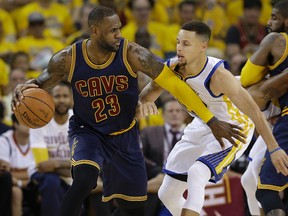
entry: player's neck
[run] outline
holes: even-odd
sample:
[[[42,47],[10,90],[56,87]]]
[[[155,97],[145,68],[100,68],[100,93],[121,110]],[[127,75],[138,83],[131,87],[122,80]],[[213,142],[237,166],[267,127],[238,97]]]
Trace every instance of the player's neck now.
[[[69,116],[68,117],[68,113],[64,114],[59,114],[55,113],[54,115],[54,119],[56,122],[57,123],[60,125],[61,125],[65,124],[68,120]]]
[[[29,134],[26,134],[25,132],[25,134],[18,131],[14,131],[13,136],[14,140],[17,145],[26,145],[29,141]]]
[[[189,74],[194,76],[200,73],[203,69],[205,65],[207,60],[207,56],[204,54],[203,54],[199,56],[200,57],[190,62],[185,67],[185,76],[189,75],[186,73],[190,73]]]
[[[87,55],[88,57],[91,62],[97,65],[100,65],[106,63],[112,54],[112,52],[110,51],[105,50],[97,45],[97,44],[92,42],[92,40],[88,40],[87,43]]]

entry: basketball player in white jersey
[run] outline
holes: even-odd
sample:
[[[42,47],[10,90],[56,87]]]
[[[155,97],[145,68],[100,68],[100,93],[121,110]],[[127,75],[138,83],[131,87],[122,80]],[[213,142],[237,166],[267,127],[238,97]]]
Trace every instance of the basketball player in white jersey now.
[[[71,166],[70,159],[70,151],[68,141],[68,129],[69,119],[72,114],[71,105],[72,107],[72,91],[69,83],[62,81],[52,89],[50,93],[53,98],[55,105],[55,113],[53,118],[48,124],[41,128],[30,130],[30,138],[32,151],[37,165],[31,178],[35,182],[39,184],[38,190],[42,197],[41,204],[41,216],[57,215],[59,214],[61,201],[65,193],[69,187],[72,181],[70,173]]]
[[[29,127],[19,124],[15,116],[16,115],[12,115],[12,121],[13,129],[7,131],[0,136],[0,161],[4,161],[9,164],[10,171],[12,175],[12,180],[13,184],[12,191],[12,216],[22,216],[22,209],[23,193],[22,188],[26,188],[30,180],[29,178],[28,169],[33,166],[34,160],[32,152],[30,148],[29,135]]]
[[[227,121],[242,127],[242,132],[247,135],[245,142],[241,143],[237,141],[235,146],[226,140],[222,140],[219,144],[209,129],[199,118],[195,118],[192,123],[187,126],[181,139],[175,146],[168,156],[167,162],[164,168],[165,176],[159,191],[159,197],[173,215],[190,216],[199,215],[204,203],[204,192],[207,181],[216,182],[220,180],[233,161],[240,157],[246,149],[251,140],[254,130],[254,123],[258,132],[263,138],[267,144],[270,152],[279,147],[271,132],[269,125],[257,105],[249,94],[239,83],[231,73],[226,68],[226,62],[222,60],[205,55],[211,35],[211,31],[208,25],[201,22],[189,22],[184,24],[178,34],[177,41],[177,57],[167,61],[167,65],[173,69],[177,75],[193,88],[201,99],[214,114],[218,118],[223,121]],[[282,149],[272,154],[271,157],[276,170],[286,175],[288,174],[288,158],[286,154]],[[151,81],[140,94],[140,102],[144,103],[154,101],[162,91],[161,88]],[[184,200],[183,193],[188,188],[188,193],[187,200]]]

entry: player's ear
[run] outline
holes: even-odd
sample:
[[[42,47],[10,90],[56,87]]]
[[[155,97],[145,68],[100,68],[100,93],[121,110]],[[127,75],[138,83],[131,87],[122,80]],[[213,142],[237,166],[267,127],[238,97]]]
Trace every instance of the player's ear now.
[[[98,26],[92,25],[91,24],[90,29],[91,33],[97,36],[99,35],[99,29],[96,27]]]
[[[205,51],[208,47],[208,42],[206,41],[204,41],[201,43],[201,47],[202,51]]]

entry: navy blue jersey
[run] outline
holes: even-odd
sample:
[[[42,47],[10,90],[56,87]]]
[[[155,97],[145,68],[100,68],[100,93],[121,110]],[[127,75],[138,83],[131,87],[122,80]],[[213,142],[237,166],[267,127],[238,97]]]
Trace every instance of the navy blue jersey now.
[[[285,51],[283,55],[278,62],[271,66],[269,66],[270,75],[273,76],[280,74],[283,71],[287,68],[288,68],[288,35],[285,33],[280,33],[285,37],[286,43],[286,47]],[[280,108],[283,109],[288,106],[288,92],[286,93],[277,100],[279,100]]]
[[[133,127],[135,123],[135,111],[138,101],[138,90],[137,75],[132,70],[127,60],[127,51],[128,39],[121,39],[121,44],[119,49],[117,52],[113,52],[107,62],[101,65],[96,65],[91,62],[87,54],[87,42],[89,39],[72,45],[72,62],[68,79],[72,84],[74,103],[73,109],[74,113],[73,120],[77,124],[89,127],[93,130],[106,134],[116,134],[124,132]]]

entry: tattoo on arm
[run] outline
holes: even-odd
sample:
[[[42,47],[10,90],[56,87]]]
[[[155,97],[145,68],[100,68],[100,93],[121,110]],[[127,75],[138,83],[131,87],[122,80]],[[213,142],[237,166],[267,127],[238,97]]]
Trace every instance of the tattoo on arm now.
[[[264,95],[264,98],[267,100],[272,100],[272,99],[277,97],[280,93],[281,92],[277,89],[272,87],[270,88],[268,88],[263,91]]]
[[[162,70],[164,65],[159,61],[157,61],[155,56],[148,50],[147,49],[133,43],[131,43],[128,48],[129,57],[131,58],[130,61],[131,66],[138,71],[140,71],[147,75],[153,79],[154,79],[159,75]]]
[[[55,54],[50,60],[47,69],[44,70],[41,74],[36,80],[37,84],[42,88],[47,90],[51,88],[56,85],[59,81],[68,77],[70,67],[71,57],[72,54],[71,49],[65,49]]]

